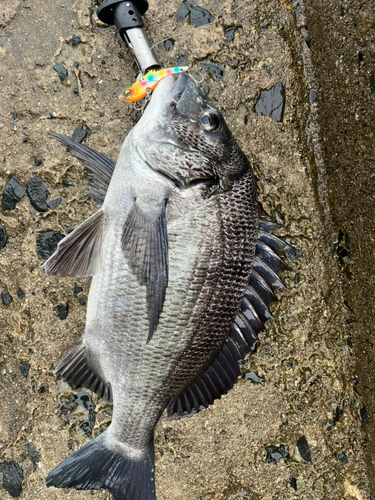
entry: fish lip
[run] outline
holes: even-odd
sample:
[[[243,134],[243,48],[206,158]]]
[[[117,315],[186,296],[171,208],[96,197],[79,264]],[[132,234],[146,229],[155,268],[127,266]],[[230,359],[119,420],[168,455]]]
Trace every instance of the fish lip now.
[[[169,93],[175,103],[178,103],[186,88],[188,83],[191,79],[189,75],[185,73],[181,73],[175,81],[171,90]]]

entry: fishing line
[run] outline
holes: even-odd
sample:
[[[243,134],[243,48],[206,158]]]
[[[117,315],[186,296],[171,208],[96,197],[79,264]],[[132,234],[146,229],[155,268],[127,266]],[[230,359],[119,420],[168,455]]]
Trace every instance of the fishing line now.
[[[224,15],[224,17],[220,17],[219,18],[220,14],[217,14],[218,18],[211,22],[201,26],[190,28],[181,32],[172,35],[176,38],[186,34],[190,33],[199,29],[206,28],[217,23],[219,23],[223,21],[228,17],[239,9],[243,6],[248,3],[249,0],[246,0],[241,3],[236,8],[232,9],[229,13]],[[170,39],[171,35],[169,35],[169,36],[165,38],[160,40],[152,45],[149,49],[147,53],[147,55],[155,48],[160,44]]]

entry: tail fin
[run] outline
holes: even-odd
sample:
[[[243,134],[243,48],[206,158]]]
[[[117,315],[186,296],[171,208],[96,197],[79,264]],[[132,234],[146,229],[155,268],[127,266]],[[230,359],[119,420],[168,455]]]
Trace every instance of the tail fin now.
[[[106,447],[105,438],[106,431],[73,454],[53,470],[46,479],[46,485],[61,488],[74,488],[80,490],[107,488],[112,494],[116,500],[156,500],[154,476],[154,452],[152,444],[141,459],[130,458],[121,453],[118,446],[115,452]]]

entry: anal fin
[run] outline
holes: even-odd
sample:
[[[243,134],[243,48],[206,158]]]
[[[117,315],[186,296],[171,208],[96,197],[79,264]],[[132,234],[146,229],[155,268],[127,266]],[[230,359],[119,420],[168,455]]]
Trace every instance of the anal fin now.
[[[80,339],[73,349],[70,350],[59,363],[53,373],[62,375],[65,381],[69,383],[74,388],[81,386],[85,387],[95,392],[98,396],[106,401],[112,402],[112,394],[110,385],[104,378],[99,367],[95,366],[95,361],[93,360],[89,350],[81,339]]]
[[[47,275],[63,277],[72,277],[93,276],[97,271],[99,267],[102,243],[103,231],[103,221],[104,211],[101,209],[93,215],[72,232],[59,242],[57,249],[51,257],[45,262],[45,271]]]

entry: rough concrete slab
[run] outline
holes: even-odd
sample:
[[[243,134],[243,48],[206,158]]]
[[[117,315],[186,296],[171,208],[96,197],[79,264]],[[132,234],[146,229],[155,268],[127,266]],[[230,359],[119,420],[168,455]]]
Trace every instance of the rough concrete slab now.
[[[229,126],[253,164],[258,181],[260,209],[286,225],[281,235],[301,252],[290,263],[294,271],[284,276],[288,287],[273,308],[274,316],[261,336],[261,346],[243,367],[266,379],[262,385],[240,380],[236,387],[212,407],[187,420],[171,421],[163,416],[155,434],[157,494],[159,500],[270,499],[371,499],[365,451],[363,400],[353,384],[357,374],[353,349],[353,314],[343,301],[344,275],[338,253],[347,245],[332,222],[319,112],[319,89],[306,31],[304,6],[285,2],[261,1],[243,5],[237,12],[229,13],[239,2],[197,1],[215,15],[226,15],[224,23],[177,36],[190,27],[187,19],[177,23],[174,17],[181,1],[156,2],[151,3],[145,18],[151,40],[157,41],[172,36],[176,42],[171,50],[158,49],[158,55],[166,68],[185,55],[194,75],[204,74],[202,86],[225,114]],[[7,290],[14,300],[8,305],[0,304],[0,447],[0,462],[15,462],[24,470],[23,497],[32,500],[109,498],[107,491],[85,492],[46,489],[44,482],[49,471],[90,438],[86,434],[92,414],[81,405],[68,403],[75,391],[52,374],[52,369],[83,331],[89,280],[59,280],[45,276],[36,252],[36,237],[44,231],[56,231],[66,234],[96,210],[81,166],[45,135],[49,129],[70,135],[81,123],[89,133],[85,143],[115,158],[139,111],[115,99],[134,79],[137,73],[134,62],[113,28],[100,25],[95,15],[96,1],[11,1],[0,34],[0,150],[1,154],[0,191],[14,174],[24,186],[35,175],[45,183],[51,200],[62,197],[63,204],[42,214],[33,209],[26,195],[12,211],[0,211],[0,223],[8,235],[7,245],[0,255],[0,292]],[[280,82],[284,85],[286,98],[283,122],[277,123],[253,110],[261,93]],[[111,420],[111,406],[93,398],[95,404],[93,436],[103,431]],[[266,463],[266,445],[288,445],[291,458],[273,465]],[[225,77],[217,81],[197,63],[206,60],[225,68]],[[304,435],[311,451],[311,465],[303,461],[295,446]],[[53,67],[64,62],[69,77],[63,84]],[[233,42],[225,42],[225,27],[237,26]],[[58,317],[59,305],[70,308],[64,320]],[[39,456],[36,468],[30,448],[30,443]],[[73,46],[71,36],[79,36],[83,42]],[[318,91],[318,100],[311,102],[311,90]],[[349,463],[345,464],[337,458],[343,451]],[[3,487],[0,498],[11,498]],[[297,491],[291,485],[290,478],[296,479]],[[30,364],[27,375],[21,363]],[[26,295],[19,299],[20,288]],[[75,283],[83,289],[79,294]]]

